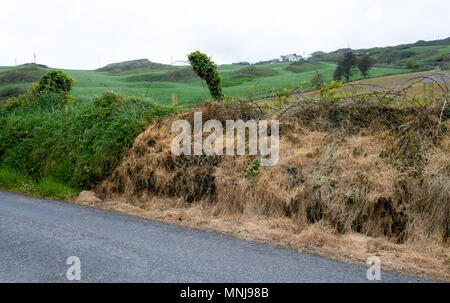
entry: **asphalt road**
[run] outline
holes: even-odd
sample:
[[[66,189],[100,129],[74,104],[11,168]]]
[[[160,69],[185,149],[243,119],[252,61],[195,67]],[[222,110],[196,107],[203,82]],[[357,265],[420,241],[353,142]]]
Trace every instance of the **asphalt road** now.
[[[65,275],[71,265],[66,265],[67,257],[75,256],[80,260],[81,282],[369,282],[366,276],[367,268],[326,259],[316,256],[248,242],[217,234],[199,231],[141,219],[106,211],[98,210],[62,202],[38,199],[0,191],[0,282],[69,282]],[[381,282],[417,282],[422,280],[405,276],[395,275],[382,271]]]

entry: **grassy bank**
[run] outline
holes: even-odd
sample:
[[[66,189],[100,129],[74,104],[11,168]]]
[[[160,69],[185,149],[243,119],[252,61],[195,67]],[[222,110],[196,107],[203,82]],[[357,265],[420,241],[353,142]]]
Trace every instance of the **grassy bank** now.
[[[124,97],[111,93],[106,93],[97,98],[70,100],[66,102],[56,95],[41,95],[38,100],[31,100],[30,96],[25,95],[20,98],[0,103],[0,187],[11,190],[36,194],[47,197],[65,198],[76,194],[80,189],[91,188],[108,175],[120,163],[123,154],[131,145],[134,139],[153,119],[175,112],[175,109],[155,104],[147,100]]]

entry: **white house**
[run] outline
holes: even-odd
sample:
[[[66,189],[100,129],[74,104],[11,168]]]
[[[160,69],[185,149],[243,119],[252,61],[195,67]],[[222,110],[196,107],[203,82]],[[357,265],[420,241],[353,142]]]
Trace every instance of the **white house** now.
[[[290,62],[297,61],[302,59],[302,56],[300,55],[298,55],[294,53],[295,54],[291,54],[283,56],[280,57],[280,61],[285,62]]]

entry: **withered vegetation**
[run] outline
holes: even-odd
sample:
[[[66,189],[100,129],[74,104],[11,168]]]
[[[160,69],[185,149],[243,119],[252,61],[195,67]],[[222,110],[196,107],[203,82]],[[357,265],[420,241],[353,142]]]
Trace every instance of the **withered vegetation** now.
[[[278,93],[273,99],[257,101],[230,100],[219,103],[205,103],[198,109],[178,115],[159,119],[138,136],[122,163],[95,191],[106,201],[121,201],[143,211],[154,209],[155,204],[163,211],[179,209],[190,214],[190,222],[210,222],[211,228],[246,238],[253,238],[247,231],[244,236],[234,227],[225,227],[231,218],[244,229],[246,220],[260,226],[253,233],[266,233],[266,238],[255,234],[254,239],[315,252],[340,259],[351,259],[361,263],[368,255],[381,254],[391,269],[424,276],[450,280],[449,258],[450,230],[450,152],[448,90],[446,82],[439,82],[435,76],[415,79],[400,89],[375,87],[342,86],[335,82],[312,94]],[[175,134],[170,132],[174,120],[185,119],[193,123],[193,111],[202,111],[204,121],[212,119],[220,120],[280,119],[280,162],[274,167],[260,167],[254,164],[258,156],[176,156],[171,153],[170,144]],[[407,91],[422,84],[425,78],[432,79],[440,92],[431,96],[410,96]],[[276,237],[266,223],[276,221],[280,232]],[[222,227],[212,223],[221,218],[224,222]],[[202,217],[198,220],[194,218],[196,212]],[[167,204],[164,208],[155,199]]]

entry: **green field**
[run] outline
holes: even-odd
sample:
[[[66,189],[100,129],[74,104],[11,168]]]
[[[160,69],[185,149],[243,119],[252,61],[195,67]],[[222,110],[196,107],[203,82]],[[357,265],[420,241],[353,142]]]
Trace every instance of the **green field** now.
[[[111,90],[122,95],[142,97],[161,104],[171,104],[171,93],[176,93],[180,104],[200,102],[210,98],[206,84],[188,71],[189,66],[164,66],[157,68],[137,68],[120,72],[104,72],[88,70],[65,70],[77,81],[72,91],[75,99],[88,99],[101,94],[106,91]],[[281,63],[253,66],[257,71],[248,71],[249,66],[235,65],[219,65],[219,71],[223,80],[224,93],[229,96],[240,97],[248,97],[252,95],[257,98],[270,96],[272,90],[280,90],[284,88],[291,88],[304,81],[309,82],[317,70],[325,76],[325,81],[331,81],[336,64],[329,62],[313,62],[301,67],[298,73],[285,69],[292,63]],[[369,73],[369,77],[378,77],[391,74],[404,73],[410,71],[404,68],[386,67],[374,67]],[[0,93],[13,87],[21,88],[30,87],[31,83],[0,83]],[[0,80],[3,73],[16,69],[16,67],[0,67]],[[355,72],[353,80],[361,79],[360,73]]]
[[[171,94],[177,94],[179,104],[189,104],[201,102],[210,98],[207,86],[193,72],[189,66],[174,66],[151,62],[145,59],[110,64],[98,70],[65,70],[77,81],[72,92],[76,99],[89,99],[111,90],[124,96],[131,96],[140,97],[161,104],[171,104]],[[317,71],[322,73],[326,82],[331,81],[339,59],[350,49],[340,49],[329,53],[319,52],[313,53],[309,59],[293,63],[289,62],[283,63],[244,65],[234,64],[218,66],[222,81],[223,92],[228,96],[250,98],[263,98],[271,95],[272,90],[281,90],[285,88],[292,88],[304,81],[309,83]],[[416,43],[393,46],[353,50],[357,57],[368,55],[372,57],[376,64],[369,72],[369,78],[413,72],[405,67],[407,61],[413,59],[417,65],[416,71],[423,71],[438,68],[448,68],[450,51],[450,37],[442,40],[426,41],[417,41]],[[44,66],[28,65],[13,67],[0,67],[0,100],[21,94],[48,69]],[[351,81],[358,80],[362,78],[359,72],[356,68]]]

